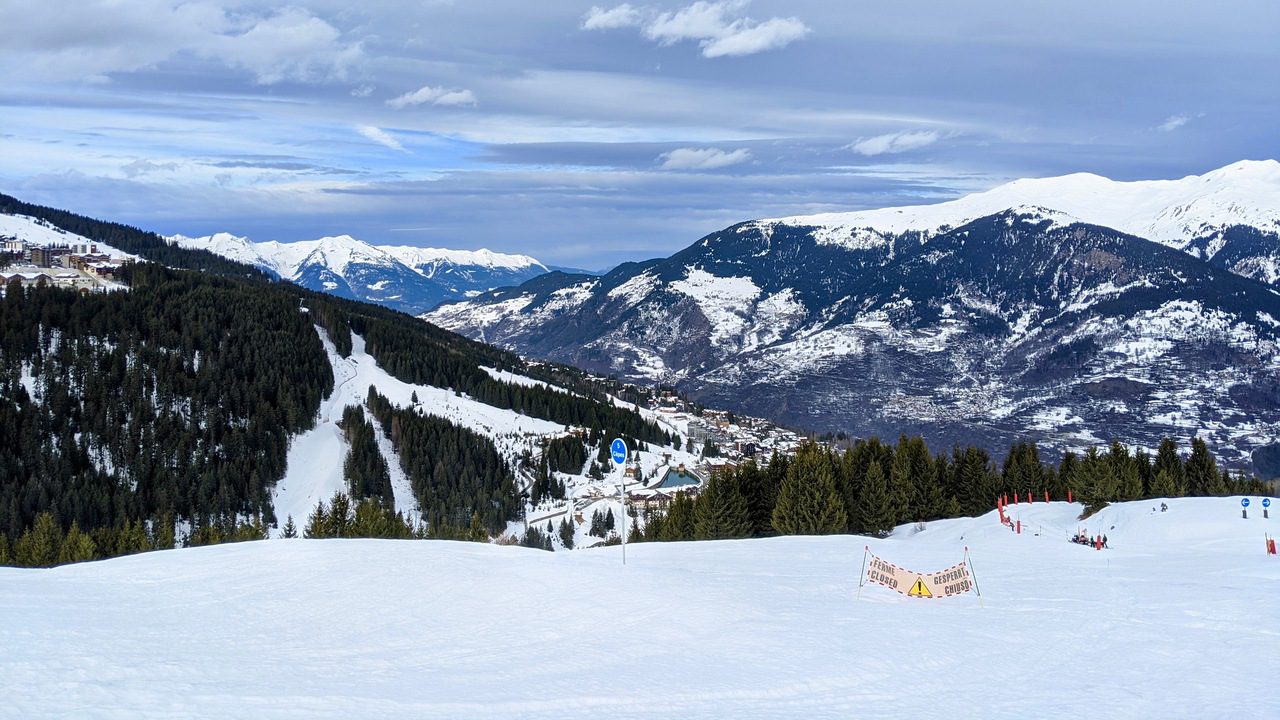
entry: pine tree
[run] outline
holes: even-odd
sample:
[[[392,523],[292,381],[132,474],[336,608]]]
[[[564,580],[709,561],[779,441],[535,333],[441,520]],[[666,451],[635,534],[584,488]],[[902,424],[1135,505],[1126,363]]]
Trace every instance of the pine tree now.
[[[282,537],[288,539],[293,539],[298,537],[298,533],[296,525],[291,514],[287,516],[287,521],[282,530]]]
[[[696,521],[694,501],[684,492],[678,492],[673,499],[668,509],[667,514],[660,524],[659,539],[663,541],[676,541],[693,540],[695,533],[694,525]]]
[[[817,535],[845,532],[849,523],[841,498],[836,488],[832,460],[829,454],[811,443],[800,449],[781,486],[773,513],[773,527],[781,534]]]
[[[714,475],[695,503],[695,514],[694,537],[698,539],[720,539],[749,537],[751,533],[751,524],[746,499],[739,490],[736,483],[726,476]]]
[[[150,541],[152,549],[161,550],[174,548],[176,543],[174,527],[174,520],[171,514],[166,513],[153,521],[151,525],[151,534]]]
[[[333,537],[329,533],[329,528],[328,511],[324,500],[320,500],[311,513],[304,531],[304,537],[309,539],[314,538],[324,538]]]
[[[1156,474],[1151,486],[1151,496],[1158,498],[1169,498],[1177,496],[1177,489],[1172,476],[1167,470],[1160,470]]]
[[[80,530],[77,522],[73,521],[70,529],[62,542],[58,558],[60,564],[76,563],[93,560],[96,556],[96,547],[91,537]]]
[[[1127,447],[1117,441],[1112,443],[1109,455],[1107,459],[1112,473],[1116,479],[1116,495],[1111,499],[1126,501],[1136,500],[1142,497],[1143,491],[1141,476],[1135,459],[1131,457]]]
[[[14,564],[9,547],[8,536],[2,531],[0,531],[0,566],[5,566]]]
[[[1192,440],[1192,452],[1185,465],[1185,471],[1186,493],[1191,496],[1212,496],[1219,485],[1220,479],[1215,461],[1202,438],[1197,437]]]
[[[574,545],[574,528],[568,516],[560,522],[559,535],[563,546],[567,549],[573,549]],[[633,526],[633,532],[636,530]]]
[[[954,494],[959,501],[965,514],[976,517],[992,509],[998,493],[999,477],[991,469],[990,457],[985,451],[973,446],[968,446],[962,450],[958,447],[953,450],[952,474],[955,479],[955,490]]]
[[[38,515],[32,528],[23,533],[13,549],[17,565],[30,567],[49,567],[57,564],[62,540],[61,530],[50,513],[43,512]]]
[[[1096,448],[1089,448],[1081,467],[1082,487],[1080,493],[1081,502],[1086,506],[1086,515],[1094,513],[1103,508],[1118,496],[1118,481],[1111,462],[1099,454]]]
[[[1177,443],[1173,438],[1163,438],[1159,445],[1153,469],[1155,476],[1164,471],[1172,482],[1174,490],[1166,497],[1177,497],[1186,494],[1184,464],[1179,455]]]
[[[858,505],[858,518],[857,523],[862,532],[878,536],[886,534],[896,525],[888,484],[878,462],[872,462],[868,469],[863,483]]]
[[[468,535],[468,539],[473,542],[488,542],[490,537],[482,522],[479,511],[474,511],[470,523]],[[548,520],[548,534],[551,534],[551,522]]]

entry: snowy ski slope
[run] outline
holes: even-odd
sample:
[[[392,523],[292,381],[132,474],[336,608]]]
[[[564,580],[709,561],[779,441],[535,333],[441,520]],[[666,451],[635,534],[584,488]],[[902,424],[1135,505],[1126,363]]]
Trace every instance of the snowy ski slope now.
[[[1278,664],[1280,559],[1263,554],[1263,532],[1280,521],[1261,519],[1257,500],[1243,521],[1238,498],[1174,499],[1162,514],[1151,500],[1115,506],[1083,525],[1091,532],[1106,531],[1114,548],[1100,552],[1065,542],[1080,508],[1060,503],[1009,508],[1027,532],[1015,535],[988,516],[904,527],[888,540],[844,536],[629,546],[625,568],[616,548],[550,553],[511,547],[430,541],[284,540],[161,552],[46,570],[0,569],[0,717],[253,718],[924,718],[1280,718],[1274,683]],[[876,586],[856,587],[864,545],[891,562],[926,572],[958,563],[968,545],[983,598],[910,599]]]

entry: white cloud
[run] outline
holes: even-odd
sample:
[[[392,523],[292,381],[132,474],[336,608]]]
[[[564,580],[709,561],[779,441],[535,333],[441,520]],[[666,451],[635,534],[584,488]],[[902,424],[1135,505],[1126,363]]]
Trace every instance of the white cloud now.
[[[425,86],[424,87],[389,100],[386,104],[392,108],[401,109],[405,107],[422,105],[427,103],[437,106],[452,106],[475,105],[477,100],[474,94],[469,89],[448,89],[443,86],[439,87]]]
[[[867,138],[862,138],[846,147],[861,155],[872,156],[905,152],[921,148],[935,143],[941,136],[938,131],[903,131],[885,134]]]
[[[684,41],[699,41],[702,56],[709,58],[747,55],[784,47],[808,34],[810,30],[800,19],[775,17],[761,22],[741,14],[751,0],[700,0],[677,10],[660,12],[648,7],[638,8],[625,4],[606,10],[594,6],[584,17],[582,28],[588,30],[640,27],[644,37],[665,46]]]
[[[318,82],[346,79],[353,67],[365,59],[361,43],[345,41],[337,28],[305,9],[293,6],[259,12],[225,8],[218,2],[176,2],[172,0],[135,0],[125,3],[90,0],[62,0],[57,3],[0,6],[0,27],[4,28],[3,52],[17,62],[5,69],[27,79],[105,81],[111,74],[144,70],[183,56],[211,60],[230,68],[247,71],[259,85],[285,81]]]
[[[657,158],[663,170],[708,170],[721,168],[745,162],[751,159],[751,152],[744,148],[737,149],[730,152],[714,148],[680,148],[661,155]]]
[[[402,152],[408,152],[401,143],[388,133],[381,129],[374,126],[364,125],[360,125],[355,128],[361,135],[388,148]]]
[[[809,28],[796,18],[773,18],[755,26],[747,27],[724,36],[704,42],[702,53],[707,58],[730,56],[742,56],[784,47],[808,34]]]
[[[1165,132],[1171,132],[1182,127],[1192,120],[1203,117],[1203,113],[1193,114],[1179,114],[1171,116],[1162,123],[1155,127],[1156,129]]]
[[[643,17],[641,10],[625,3],[607,10],[594,5],[584,16],[580,27],[585,30],[603,30],[637,26],[642,23]]]

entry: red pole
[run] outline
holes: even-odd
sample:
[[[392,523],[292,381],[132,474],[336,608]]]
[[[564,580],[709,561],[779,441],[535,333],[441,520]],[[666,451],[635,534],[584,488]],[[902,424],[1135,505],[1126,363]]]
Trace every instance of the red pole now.
[[[1050,501],[1049,496],[1049,492],[1046,488],[1046,490],[1044,490],[1044,499],[1045,503],[1049,503]]]
[[[1021,532],[1021,520],[1017,520],[1016,534],[1020,534]]]
[[[1018,504],[1018,494],[1015,492],[1013,496],[1013,504],[1016,505]]]
[[[1071,489],[1069,488],[1068,487],[1067,494],[1068,501],[1069,503],[1073,502],[1073,498]]]
[[[1032,492],[1029,489],[1028,494],[1028,503],[1032,505],[1034,501]]]

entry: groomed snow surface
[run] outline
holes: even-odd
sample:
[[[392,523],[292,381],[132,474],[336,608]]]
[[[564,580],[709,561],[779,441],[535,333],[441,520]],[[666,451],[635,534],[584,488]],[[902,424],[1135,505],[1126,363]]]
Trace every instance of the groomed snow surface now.
[[[1151,500],[1117,506],[1082,524],[1074,520],[1081,508],[1063,503],[1009,508],[1025,525],[1019,536],[987,517],[930,523],[921,533],[907,526],[886,541],[843,536],[628,546],[625,568],[618,547],[551,554],[514,547],[432,541],[282,540],[168,551],[45,570],[0,569],[0,717],[225,718],[761,718],[1280,718],[1280,696],[1275,692],[1280,618],[1275,611],[1280,559],[1264,555],[1263,532],[1280,524],[1262,519],[1256,498],[1245,521],[1237,498],[1171,500],[1165,514]],[[890,562],[925,572],[959,563],[967,544],[984,598],[911,599],[877,586],[857,587],[864,545]],[[1097,551],[1064,540],[1078,526],[1107,533],[1114,549]]]

